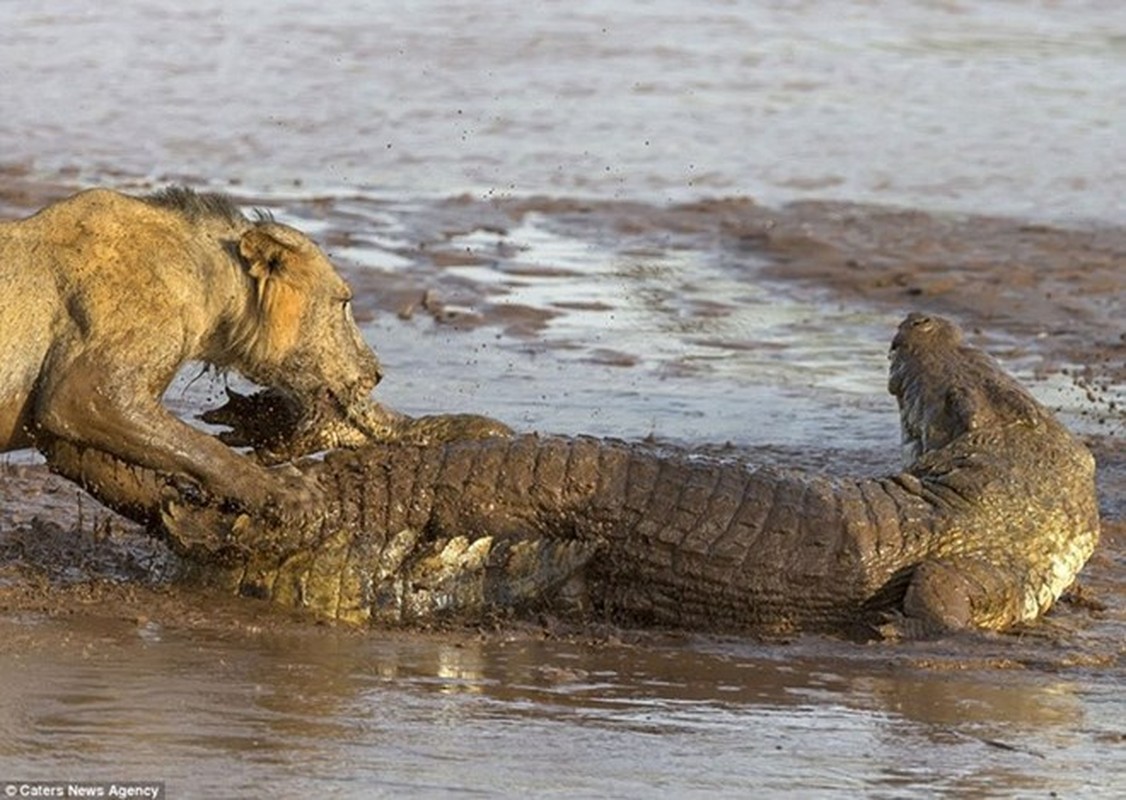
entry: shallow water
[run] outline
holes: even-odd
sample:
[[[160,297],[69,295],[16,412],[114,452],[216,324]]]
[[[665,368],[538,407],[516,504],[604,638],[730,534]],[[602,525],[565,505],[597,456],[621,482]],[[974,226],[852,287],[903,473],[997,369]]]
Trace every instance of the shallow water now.
[[[1126,5],[1108,0],[1062,4],[840,3],[830,15],[818,4],[592,0],[520,9],[501,3],[250,3],[243,0],[175,5],[135,0],[103,6],[68,2],[0,4],[0,173],[31,182],[149,187],[172,178],[231,189],[319,238],[357,289],[357,316],[389,372],[378,397],[408,412],[487,412],[523,429],[669,440],[701,446],[764,447],[803,466],[872,473],[898,462],[898,420],[886,387],[886,347],[904,308],[862,303],[766,274],[764,254],[708,230],[648,219],[664,201],[747,194],[768,203],[816,197],[1114,223],[1121,222],[1126,106]],[[948,643],[866,647],[814,639],[775,645],[698,638],[576,643],[535,637],[362,635],[310,626],[180,625],[155,611],[127,621],[95,606],[69,617],[0,613],[0,779],[164,779],[172,796],[534,796],[1117,797],[1126,792],[1121,606],[1115,605],[1068,644],[1005,636]],[[1122,435],[1122,415],[1102,413],[1123,389],[1109,384],[1097,404],[1046,363],[1054,332],[1033,341],[985,325],[975,334],[1075,428],[1110,439]],[[186,417],[219,400],[222,381],[185,375],[168,395],[169,404]],[[455,198],[463,190],[475,199],[540,194],[547,199],[518,218]],[[642,200],[653,205],[634,215],[601,204],[591,214],[567,211],[577,198]],[[63,522],[71,495],[17,500]],[[1122,292],[1085,301],[1098,319],[1121,319]],[[1119,549],[1100,575],[1122,575]]]
[[[471,284],[473,295],[500,294],[494,303],[536,320],[538,310],[547,318],[534,336],[497,335],[506,320],[485,314],[483,328],[455,333],[425,317],[404,324],[379,317],[367,326],[368,338],[377,345],[390,375],[380,391],[389,404],[436,413],[453,405],[498,416],[524,428],[638,438],[650,435],[686,441],[800,445],[815,441],[828,429],[856,442],[895,436],[895,409],[886,398],[886,335],[895,317],[881,312],[832,307],[817,291],[801,295],[756,276],[754,262],[734,262],[687,245],[627,254],[579,228],[561,236],[532,217],[503,237],[503,246],[517,250],[514,258],[497,260],[498,236],[480,230],[449,240],[450,249],[489,254],[478,263],[444,268],[441,280]],[[855,330],[857,337],[841,340],[841,329]]]
[[[364,636],[312,629],[302,633],[169,631],[152,622],[84,624],[27,618],[0,622],[6,640],[23,646],[1,662],[0,767],[6,778],[47,779],[165,780],[170,796],[580,796],[597,797],[790,795],[836,797],[1116,796],[1115,770],[1122,767],[1117,691],[1077,675],[1018,670],[937,669],[913,663],[897,652],[836,652],[821,643],[784,649],[693,640],[600,645],[497,638],[488,641]]]
[[[659,202],[703,195],[748,194],[770,203],[811,196],[1059,218],[1121,219],[1126,163],[1126,6],[1116,0],[1077,0],[1068,3],[842,2],[832,7],[783,1],[583,0],[520,8],[499,1],[343,2],[326,5],[290,0],[264,6],[250,0],[206,0],[188,5],[132,0],[108,6],[62,0],[0,6],[0,46],[6,79],[0,84],[2,158],[51,175],[63,169],[90,181],[181,176],[206,183],[236,180],[256,188],[301,183],[318,191],[361,187],[395,196],[459,192],[642,197]]]
[[[25,613],[0,616],[0,779],[164,780],[171,796],[536,796],[633,797],[670,796],[965,797],[1119,797],[1126,786],[1121,657],[1126,618],[1113,585],[1095,587],[1116,604],[1064,638],[983,637],[936,644],[865,646],[815,639],[766,646],[743,640],[641,638],[638,642],[541,640],[539,636],[360,634],[315,627],[191,625],[158,609],[133,617],[111,605],[53,619]],[[374,243],[350,243],[345,268],[359,291],[356,308],[389,373],[376,396],[411,413],[458,410],[492,413],[522,428],[730,446],[737,457],[769,445],[768,455],[813,468],[863,474],[889,469],[898,461],[898,421],[886,382],[886,346],[898,314],[834,301],[822,290],[760,280],[754,259],[732,264],[670,231],[650,232],[652,255],[623,254],[581,225],[560,231],[535,219],[504,236],[506,258],[476,259],[498,245],[478,228],[450,241],[473,265],[436,268],[427,257],[397,262]],[[467,299],[451,318],[419,312],[404,321],[370,288],[402,281]],[[1075,426],[1093,405],[1068,380],[1036,378],[1037,350],[1024,349],[1008,361]],[[322,213],[321,236],[412,224],[433,209],[413,205],[388,217],[330,208]],[[188,373],[172,389],[167,402],[186,417],[221,401],[222,381]],[[297,199],[276,205],[278,216],[312,229],[309,203]],[[28,499],[65,525],[69,492],[50,500]],[[209,600],[185,599],[205,620],[213,611]],[[513,294],[517,312],[500,313]],[[1101,574],[1122,577],[1122,563]]]

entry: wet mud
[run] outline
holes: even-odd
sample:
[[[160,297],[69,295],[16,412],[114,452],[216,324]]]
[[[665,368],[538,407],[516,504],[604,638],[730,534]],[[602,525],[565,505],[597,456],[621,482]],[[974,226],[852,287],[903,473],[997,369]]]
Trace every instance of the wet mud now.
[[[814,202],[771,208],[736,199],[667,206],[538,198],[487,200],[468,197],[408,203],[374,197],[238,196],[239,203],[267,208],[321,240],[356,290],[355,315],[389,371],[375,396],[404,412],[469,411],[497,416],[517,428],[666,440],[708,453],[839,473],[875,475],[899,464],[897,416],[886,386],[886,350],[894,324],[909,309],[951,315],[1076,429],[1096,455],[1103,539],[1076,585],[1044,620],[1011,633],[865,645],[808,635],[786,642],[644,633],[606,626],[578,629],[551,618],[473,628],[362,631],[197,587],[172,553],[25,454],[6,455],[0,465],[0,646],[11,687],[25,668],[70,684],[109,709],[121,702],[103,676],[119,675],[160,701],[130,700],[124,745],[136,754],[139,741],[170,741],[184,757],[169,763],[157,752],[138,756],[176,783],[230,790],[230,774],[196,770],[197,753],[250,751],[264,740],[308,768],[329,743],[357,742],[352,773],[385,776],[388,768],[355,706],[373,692],[413,744],[400,753],[394,779],[417,790],[435,752],[462,753],[456,742],[434,743],[442,712],[518,751],[530,744],[503,731],[553,725],[607,777],[627,797],[648,784],[649,774],[619,774],[596,758],[599,736],[646,736],[647,747],[699,749],[702,735],[720,752],[707,776],[671,767],[678,785],[701,793],[729,790],[748,770],[744,725],[723,721],[756,714],[778,773],[758,764],[753,773],[763,786],[785,791],[813,757],[892,797],[944,790],[985,796],[996,791],[1114,792],[1097,767],[1122,749],[1122,728],[1115,715],[1126,637],[1126,343],[1122,326],[1126,228],[1057,228],[1013,220]],[[0,748],[90,747],[90,740],[65,726],[82,724],[81,708],[58,712],[48,696],[31,702],[42,737],[0,727]],[[17,216],[72,190],[7,173],[0,182],[0,215]],[[485,762],[475,750],[461,756],[480,767],[441,773],[441,787],[495,790],[505,751],[492,748]],[[188,376],[167,399],[188,420],[221,403],[222,385]],[[246,785],[283,775],[289,788],[325,784],[269,760],[243,763],[236,777]],[[171,702],[190,702],[187,729],[167,730],[147,715]],[[195,669],[169,689],[153,685],[155,642],[173,669]],[[249,706],[206,687],[248,676]],[[552,789],[527,775],[500,793]],[[798,783],[811,789],[827,778],[816,770]],[[569,790],[596,790],[575,777]]]
[[[432,326],[459,331],[489,330],[511,346],[537,346],[551,319],[601,307],[549,301],[534,306],[511,302],[512,291],[532,279],[583,282],[583,250],[529,258],[526,226],[532,217],[538,230],[655,262],[678,252],[703,252],[715,259],[756,266],[745,280],[775,283],[781,293],[812,287],[830,304],[885,308],[890,315],[912,307],[952,315],[969,329],[988,336],[987,346],[1005,361],[1034,364],[1033,378],[1061,375],[1081,390],[1087,403],[1077,412],[1097,461],[1105,543],[1084,574],[1082,588],[1069,596],[1072,622],[1084,612],[1112,638],[1124,631],[1122,530],[1126,516],[1126,413],[1120,396],[1126,381],[1126,334],[1120,326],[1126,230],[1106,227],[1066,229],[1008,219],[939,214],[857,205],[806,202],[773,209],[736,199],[667,206],[539,198],[478,200],[466,196],[407,208],[376,199],[239,197],[240,202],[269,208],[313,229],[355,287],[359,320],[392,319],[409,326],[422,314]],[[144,585],[173,582],[178,570],[173,555],[33,460],[18,458],[4,468],[1,547],[5,569],[69,587],[38,601],[40,610],[65,611],[75,586],[89,580]],[[841,449],[756,444],[753,457],[811,469],[874,474],[894,468],[899,454],[857,441]],[[11,217],[71,191],[69,187],[37,183],[10,170],[0,188],[0,210]],[[706,285],[689,286],[678,316],[707,319],[731,313],[738,303]],[[576,335],[546,342],[552,352],[587,348],[584,359],[609,362],[621,370],[638,369],[639,354],[591,346]],[[0,605],[15,610],[28,601],[21,577],[10,577],[0,591]],[[713,454],[749,455],[748,442],[681,441]],[[715,347],[736,352],[756,348],[755,342],[719,338]],[[440,385],[446,376],[437,370],[426,378]],[[833,323],[810,319],[810,329]],[[489,273],[483,280],[467,266]],[[112,599],[100,607],[112,615]]]

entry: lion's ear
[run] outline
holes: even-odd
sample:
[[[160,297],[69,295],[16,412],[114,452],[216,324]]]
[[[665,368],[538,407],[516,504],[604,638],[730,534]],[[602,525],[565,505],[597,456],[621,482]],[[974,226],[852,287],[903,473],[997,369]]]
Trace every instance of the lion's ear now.
[[[292,236],[288,230],[279,226],[260,225],[251,228],[242,235],[238,244],[239,253],[246,263],[247,271],[254,282],[257,301],[258,327],[258,342],[264,358],[280,358],[295,345],[302,317],[307,304],[304,289],[305,285],[301,241]]]
[[[257,281],[260,287],[264,281],[284,271],[287,262],[293,254],[293,246],[263,226],[256,226],[246,231],[240,239],[238,247],[240,254],[247,264],[248,274]]]

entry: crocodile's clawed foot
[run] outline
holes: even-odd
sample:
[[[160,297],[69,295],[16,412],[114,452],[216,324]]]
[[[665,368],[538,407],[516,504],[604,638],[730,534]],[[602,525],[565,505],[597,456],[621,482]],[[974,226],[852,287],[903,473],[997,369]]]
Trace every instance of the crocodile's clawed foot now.
[[[221,441],[233,447],[249,447],[255,449],[270,449],[281,445],[296,435],[302,416],[300,405],[289,395],[273,389],[260,391],[250,395],[245,395],[227,388],[227,401],[224,405],[201,413],[198,418],[210,424],[230,428],[218,435]]]
[[[891,611],[881,615],[871,627],[875,638],[887,642],[916,641],[923,641],[941,638],[950,632],[948,629],[928,621],[908,616],[899,611]]]
[[[353,435],[354,442],[348,442],[345,433],[354,429],[345,422],[334,406],[312,400],[301,402],[285,392],[270,388],[247,396],[228,389],[226,404],[198,415],[203,422],[229,428],[217,434],[219,439],[230,446],[251,448],[259,462],[269,465],[292,461],[315,452],[362,441],[358,432]]]

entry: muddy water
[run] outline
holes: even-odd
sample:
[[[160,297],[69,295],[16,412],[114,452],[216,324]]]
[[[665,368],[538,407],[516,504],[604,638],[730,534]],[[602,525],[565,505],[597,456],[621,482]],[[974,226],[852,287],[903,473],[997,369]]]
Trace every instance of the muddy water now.
[[[597,797],[794,795],[835,797],[1024,796],[1113,796],[1113,774],[1102,750],[1117,751],[1114,689],[1085,687],[1071,675],[934,669],[897,653],[826,660],[823,646],[763,649],[749,644],[657,640],[636,644],[577,644],[501,638],[487,641],[352,635],[310,629],[286,633],[164,630],[159,624],[93,623],[30,619],[0,622],[6,643],[18,642],[22,652],[6,655],[0,717],[0,758],[6,777],[78,775],[88,779],[163,779],[171,796],[580,796]]]
[[[586,0],[514,9],[504,1],[338,2],[329,7],[293,0],[263,5],[252,0],[203,0],[189,5],[129,0],[109,8],[74,0],[4,5],[0,10],[2,158],[46,172],[65,170],[91,180],[184,175],[204,183],[232,179],[254,186],[364,187],[400,195],[461,191],[677,199],[704,194],[748,194],[770,202],[813,196],[1044,216],[1113,219],[1122,214],[1126,77],[1126,8],[1116,0],[1085,0],[1056,4],[1026,2],[836,3],[831,11],[811,3],[656,0]]]
[[[126,526],[110,526],[89,499],[16,456],[0,484],[4,534],[0,539],[0,778],[164,779],[174,796],[653,796],[777,796],[872,797],[1121,796],[1126,772],[1122,655],[1126,632],[1122,427],[1119,351],[1098,331],[1105,309],[1091,300],[1086,314],[1048,321],[1043,336],[1001,326],[972,336],[993,348],[1105,456],[1102,491],[1109,536],[1083,581],[1095,604],[1065,603],[1048,623],[1020,636],[968,637],[935,643],[860,645],[821,639],[765,644],[740,639],[668,638],[606,628],[578,635],[544,619],[524,628],[428,634],[330,629],[244,601],[225,601],[168,583],[175,564]],[[357,291],[357,317],[389,370],[378,396],[407,411],[483,410],[527,429],[666,439],[722,454],[870,475],[898,462],[898,422],[885,385],[887,341],[903,307],[770,276],[770,253],[688,219],[714,220],[721,212],[604,205],[576,217],[547,202],[531,213],[468,201],[398,203],[274,196],[250,198],[328,242]],[[169,392],[168,404],[187,417],[220,400],[223,382],[188,372]],[[1075,335],[1086,342],[1098,393],[1063,374]],[[26,529],[33,513],[62,526],[59,531]],[[957,297],[905,295],[940,309]],[[1087,268],[1070,293],[1081,300],[1093,270]],[[605,226],[635,231],[624,239],[606,234]]]
[[[513,11],[508,3],[332,4],[242,2],[163,4],[132,0],[103,8],[84,3],[8,4],[0,8],[0,211],[13,217],[84,184],[146,189],[172,178],[230,190],[322,240],[357,289],[356,316],[389,370],[378,396],[407,412],[487,412],[523,429],[671,440],[717,453],[862,474],[898,463],[898,421],[885,388],[887,341],[906,309],[952,313],[1090,442],[1100,460],[1100,496],[1109,535],[1084,576],[1085,594],[1024,635],[866,646],[816,639],[777,643],[557,629],[551,619],[518,629],[422,634],[342,631],[176,586],[174,559],[18,454],[0,472],[0,779],[164,779],[172,796],[559,796],[1120,797],[1126,790],[1122,656],[1126,619],[1123,297],[1126,231],[1122,229],[1126,62],[1122,3],[886,4],[696,3],[566,3]],[[223,382],[186,373],[166,398],[186,418],[219,400]],[[921,209],[894,217],[859,204],[869,200]],[[1000,211],[1049,224],[965,216]],[[34,514],[62,528],[28,527]]]

